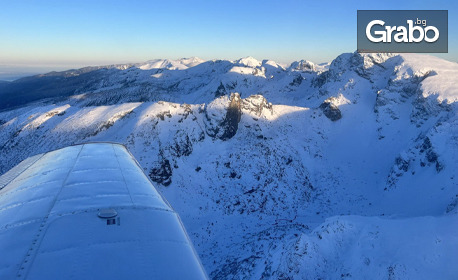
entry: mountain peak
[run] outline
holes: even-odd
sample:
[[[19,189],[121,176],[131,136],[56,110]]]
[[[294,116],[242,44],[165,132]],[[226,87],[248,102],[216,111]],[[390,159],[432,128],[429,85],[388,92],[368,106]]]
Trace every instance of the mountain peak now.
[[[301,61],[296,61],[292,62],[289,68],[290,70],[309,71],[316,71],[316,65],[312,62],[305,60],[299,60]]]
[[[261,62],[251,56],[246,56],[248,57],[242,58],[236,61],[236,63],[250,67],[257,67],[261,66]]]
[[[187,58],[183,58],[176,60],[183,64],[189,67],[193,67],[206,61],[207,60],[202,59],[198,57],[193,57],[195,56]]]

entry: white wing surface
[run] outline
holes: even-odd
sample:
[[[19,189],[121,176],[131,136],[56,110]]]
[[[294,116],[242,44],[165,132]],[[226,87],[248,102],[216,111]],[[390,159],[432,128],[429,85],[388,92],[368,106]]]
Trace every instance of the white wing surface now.
[[[207,279],[206,274],[178,216],[153,186],[130,153],[122,145],[109,143],[92,143],[73,146],[32,157],[0,177],[0,279]]]

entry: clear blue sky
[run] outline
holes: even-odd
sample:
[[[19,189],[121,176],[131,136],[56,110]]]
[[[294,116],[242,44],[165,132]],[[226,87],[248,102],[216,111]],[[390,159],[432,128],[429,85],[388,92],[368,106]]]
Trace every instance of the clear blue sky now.
[[[107,0],[41,0],[0,0],[0,67],[34,67],[38,69],[64,68],[114,63],[139,62],[155,58],[176,58],[196,56],[206,59],[235,59],[251,55],[259,60],[267,58],[284,63],[300,59],[307,59],[319,63],[331,60],[341,53],[356,51],[356,10],[362,9],[449,9],[449,54],[438,56],[458,62],[458,1],[433,0],[425,1],[305,1],[293,0],[233,1],[169,0],[165,1]]]

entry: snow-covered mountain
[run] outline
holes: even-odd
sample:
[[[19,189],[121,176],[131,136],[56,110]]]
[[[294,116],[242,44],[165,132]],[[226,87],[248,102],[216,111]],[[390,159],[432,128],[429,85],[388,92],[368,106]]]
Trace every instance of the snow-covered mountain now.
[[[456,177],[458,166],[458,64],[427,55],[365,54],[347,53],[339,56],[330,64],[318,65],[303,59],[286,67],[269,60],[259,61],[251,57],[233,61],[220,60],[204,61],[196,58],[173,61],[155,60],[140,64],[85,68],[25,78],[0,86],[0,96],[4,100],[0,114],[0,174],[29,156],[77,143],[96,141],[113,141],[125,144],[181,217],[210,277],[216,279],[452,279],[458,278],[458,181]]]

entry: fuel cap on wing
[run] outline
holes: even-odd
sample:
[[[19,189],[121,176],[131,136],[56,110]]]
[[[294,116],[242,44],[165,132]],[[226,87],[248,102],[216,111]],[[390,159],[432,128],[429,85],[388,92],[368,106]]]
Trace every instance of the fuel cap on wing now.
[[[98,213],[98,217],[105,219],[113,218],[117,216],[117,211],[115,209],[109,208],[102,208],[104,209],[100,209]]]

